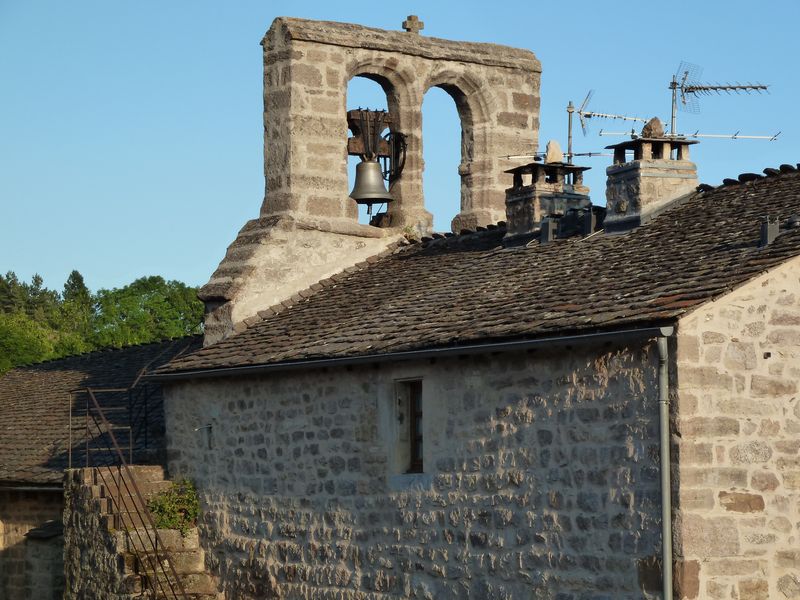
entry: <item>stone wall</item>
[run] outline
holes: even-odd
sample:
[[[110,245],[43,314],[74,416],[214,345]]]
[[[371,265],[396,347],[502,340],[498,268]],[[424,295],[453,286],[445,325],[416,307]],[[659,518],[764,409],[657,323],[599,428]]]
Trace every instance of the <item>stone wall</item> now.
[[[101,511],[97,494],[93,492],[90,477],[91,469],[74,469],[66,472],[64,498],[64,554],[66,582],[64,600],[127,600],[128,596],[125,589],[125,564],[120,559],[125,547],[125,535],[123,531],[115,531],[108,526],[105,514]]]
[[[605,223],[612,225],[617,222],[632,218],[646,219],[653,213],[670,201],[694,191],[698,184],[696,166],[693,162],[686,160],[656,159],[643,159],[612,165],[606,168],[607,176],[606,202],[607,210]]]
[[[8,489],[0,492],[0,598],[13,598],[60,599],[63,592],[63,537],[59,535],[46,539],[27,538],[25,534],[47,521],[60,520],[63,501],[61,491],[25,491]]]
[[[511,354],[252,377],[174,383],[165,388],[169,467],[173,476],[186,476],[197,482],[203,510],[201,534],[209,565],[229,598],[244,600],[269,597],[349,600],[357,598],[523,598],[569,600],[593,598],[636,599],[659,597],[660,507],[655,347],[653,343],[629,349],[593,348]],[[422,378],[424,474],[406,474],[394,470],[398,426],[394,411],[396,379]]]
[[[681,320],[679,329],[677,402],[680,469],[675,473],[680,492],[675,549],[684,562],[681,570],[687,585],[683,598],[758,600],[800,598],[800,402],[797,395],[800,376],[800,261],[795,259]]]
[[[395,243],[404,239],[401,234],[387,235],[385,230],[355,224],[342,230],[329,230],[329,224],[295,220],[285,217],[266,217],[250,221],[242,229],[207,284],[200,289],[199,296],[206,306],[204,344],[211,344],[244,327],[246,318],[258,318],[257,313],[285,301],[322,280],[395,247]]]

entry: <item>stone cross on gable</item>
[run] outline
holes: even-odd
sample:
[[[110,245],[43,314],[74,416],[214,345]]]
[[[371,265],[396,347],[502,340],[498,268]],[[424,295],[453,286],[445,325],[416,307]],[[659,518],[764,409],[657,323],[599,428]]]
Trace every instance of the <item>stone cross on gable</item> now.
[[[424,22],[419,20],[418,16],[414,15],[408,15],[406,20],[402,24],[403,29],[407,32],[419,34],[420,30],[424,29]]]

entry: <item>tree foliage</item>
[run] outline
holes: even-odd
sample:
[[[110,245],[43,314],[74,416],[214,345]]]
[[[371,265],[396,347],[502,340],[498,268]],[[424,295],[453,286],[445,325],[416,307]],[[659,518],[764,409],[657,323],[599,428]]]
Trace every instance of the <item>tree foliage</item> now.
[[[99,346],[118,346],[142,343],[156,339],[179,337],[196,332],[203,316],[203,307],[196,297],[197,290],[177,281],[166,281],[157,275],[138,279],[123,288],[108,290],[102,289],[97,293],[94,331],[95,343]]]
[[[167,281],[157,276],[143,277],[122,288],[102,289],[92,295],[79,271],[71,271],[61,294],[45,287],[41,277],[35,274],[30,283],[20,281],[12,271],[0,277],[0,374],[15,366],[88,351],[109,346],[118,347],[177,337],[200,332],[204,306],[196,297],[197,289],[176,281]]]

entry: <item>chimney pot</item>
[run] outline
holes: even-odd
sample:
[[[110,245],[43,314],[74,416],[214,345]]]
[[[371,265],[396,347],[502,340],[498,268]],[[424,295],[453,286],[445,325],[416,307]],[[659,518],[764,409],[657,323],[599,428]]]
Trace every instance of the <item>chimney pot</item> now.
[[[583,172],[589,168],[562,162],[563,156],[558,145],[553,142],[547,144],[547,157],[551,161],[543,163],[534,162],[505,171],[513,175],[513,186],[506,190],[506,209],[507,225],[506,242],[516,237],[522,242],[522,236],[531,236],[547,215],[562,214],[573,208],[585,208],[591,205],[588,188],[583,185]],[[525,185],[524,180],[530,175],[530,185]]]
[[[540,244],[546,244],[555,240],[557,236],[559,221],[559,217],[553,215],[545,218],[541,221],[540,238]]]
[[[759,247],[765,247],[772,243],[776,239],[779,234],[779,226],[778,217],[767,216],[762,219],[761,225],[760,240]]]

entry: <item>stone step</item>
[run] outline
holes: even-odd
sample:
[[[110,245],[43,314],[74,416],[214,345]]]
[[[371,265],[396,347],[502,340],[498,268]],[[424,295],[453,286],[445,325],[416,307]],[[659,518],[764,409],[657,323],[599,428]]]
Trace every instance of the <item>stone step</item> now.
[[[169,572],[169,567],[165,557],[168,555],[176,572],[179,573],[195,573],[204,571],[205,561],[205,555],[203,549],[196,549],[194,550],[172,550],[155,552],[147,551],[140,554],[137,559],[136,571],[140,573],[149,574],[156,570],[161,571],[162,569]]]
[[[178,574],[178,578],[183,586],[184,591],[188,594],[216,594],[216,586],[211,576],[206,573],[199,572],[197,573],[190,573]],[[166,592],[166,597],[171,597],[169,583],[172,582],[172,589],[177,590],[177,586],[171,576],[168,577],[162,574],[157,577],[149,580],[155,582],[158,592]]]
[[[133,594],[141,594],[145,589],[145,580],[140,574],[133,573],[125,575],[122,584],[124,593]]]
[[[108,482],[108,485],[101,485],[100,488],[101,497],[114,498],[120,497],[123,502],[127,505],[131,504],[130,500],[138,501],[138,496],[135,494],[137,489],[146,502],[150,498],[158,493],[166,491],[170,489],[172,485],[171,481],[149,482],[137,482],[135,487],[130,483],[123,482],[121,486],[117,486],[115,482]]]
[[[146,514],[143,510],[142,512],[125,512],[103,515],[99,518],[107,530],[135,530],[139,529],[146,530],[151,530],[150,523],[147,518]],[[143,539],[147,539],[144,535]]]
[[[197,528],[191,528],[184,537],[180,531],[171,529],[158,529],[159,547],[163,547],[170,551],[178,551],[195,550],[200,548],[198,532]],[[149,543],[147,534],[143,531],[131,530],[127,532],[130,536],[130,539],[125,540],[125,547],[131,551],[135,550],[139,552],[146,551],[152,548]],[[154,537],[151,529],[149,532],[150,538]]]
[[[117,525],[116,529],[146,529],[152,531],[150,524],[155,522],[152,516],[145,510],[133,510],[129,512],[125,511],[116,513],[112,515],[106,515],[116,520]]]
[[[163,466],[157,465],[130,465],[127,470],[123,467],[96,467],[91,469],[94,475],[93,483],[98,484],[102,483],[103,479],[107,481],[114,480],[119,476],[128,481],[132,478],[139,483],[162,481],[165,479]]]
[[[200,593],[185,591],[187,595],[180,597],[177,586],[173,585],[174,592],[164,583],[164,588],[158,587],[154,596],[151,591],[145,578],[138,575],[133,575],[127,577],[124,583],[123,593],[127,594],[126,599],[134,600],[216,600],[218,597],[216,592],[208,593]]]

